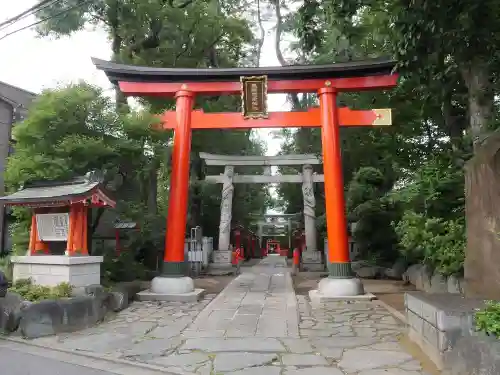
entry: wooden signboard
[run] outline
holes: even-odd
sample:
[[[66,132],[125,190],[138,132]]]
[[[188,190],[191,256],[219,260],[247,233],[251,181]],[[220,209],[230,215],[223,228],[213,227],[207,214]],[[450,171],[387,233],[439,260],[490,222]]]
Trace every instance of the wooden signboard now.
[[[45,241],[67,241],[68,237],[69,225],[69,213],[57,213],[55,214],[36,214],[37,229],[40,240]]]
[[[267,76],[263,76],[241,77],[241,84],[242,112],[244,119],[251,119],[268,118],[267,99]]]

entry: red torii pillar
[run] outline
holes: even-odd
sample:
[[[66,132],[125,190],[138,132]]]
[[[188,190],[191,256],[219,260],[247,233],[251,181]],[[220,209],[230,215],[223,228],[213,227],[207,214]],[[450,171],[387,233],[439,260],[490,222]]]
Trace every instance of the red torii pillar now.
[[[328,262],[329,278],[320,280],[317,291],[320,295],[345,296],[356,296],[364,293],[364,289],[360,280],[353,277],[349,254],[347,235],[347,224],[345,216],[345,206],[343,176],[337,100],[337,89],[328,86],[318,89],[321,114],[321,133],[323,156],[324,182],[326,211],[328,246]]]
[[[191,138],[191,116],[194,100],[194,94],[186,90],[182,90],[175,93],[176,103],[177,125],[175,130],[172,154],[172,165],[170,181],[169,202],[167,218],[168,226],[167,224],[164,258],[164,263],[162,269],[162,274],[166,276],[182,277],[185,273],[184,249],[185,235],[185,228],[187,220],[190,162]]]

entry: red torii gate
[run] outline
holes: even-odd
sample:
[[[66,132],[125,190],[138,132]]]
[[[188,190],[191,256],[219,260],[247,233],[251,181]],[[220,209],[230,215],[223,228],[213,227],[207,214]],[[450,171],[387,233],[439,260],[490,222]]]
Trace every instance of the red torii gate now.
[[[376,110],[360,112],[337,108],[337,96],[339,92],[388,89],[396,86],[398,75],[392,73],[396,62],[389,60],[372,60],[323,65],[256,68],[204,69],[158,68],[131,66],[93,59],[95,66],[106,73],[111,82],[115,83],[125,95],[138,96],[176,97],[176,111],[163,114],[164,126],[175,131],[172,159],[172,166],[163,273],[164,277],[178,277],[184,274],[184,242],[187,212],[190,153],[192,129],[222,128],[226,129],[266,127],[321,127],[326,205],[329,269],[330,278],[319,289],[325,293],[340,296],[363,294],[362,284],[352,276],[348,247],[346,219],[344,213],[344,200],[339,127],[344,121],[344,125],[377,125],[390,123],[390,110]],[[320,107],[303,112],[289,112],[267,113],[267,93],[301,93],[318,93]],[[205,113],[193,110],[195,95],[229,95],[242,94],[243,113]],[[168,279],[152,283],[152,291],[162,292],[168,289]]]

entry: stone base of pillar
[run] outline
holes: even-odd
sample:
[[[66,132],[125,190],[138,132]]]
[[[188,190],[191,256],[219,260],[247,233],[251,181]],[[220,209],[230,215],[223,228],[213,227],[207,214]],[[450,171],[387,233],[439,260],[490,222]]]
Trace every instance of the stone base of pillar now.
[[[160,276],[154,278],[151,283],[151,289],[137,293],[137,298],[141,301],[158,301],[181,302],[196,302],[200,300],[205,293],[205,289],[195,289],[193,280],[189,277],[170,277]]]
[[[322,262],[321,252],[313,250],[307,250],[302,253],[301,267],[301,271],[316,272],[320,272],[325,270],[325,266]]]
[[[364,288],[360,279],[354,278],[336,278],[328,277],[322,279],[318,284],[318,289],[309,291],[309,296],[312,304],[319,304],[331,301],[355,301],[360,300],[369,301],[377,298],[373,294],[364,292]]]
[[[235,268],[232,264],[232,251],[228,250],[213,250],[213,261],[209,265],[207,273],[209,275],[229,275],[235,273]]]

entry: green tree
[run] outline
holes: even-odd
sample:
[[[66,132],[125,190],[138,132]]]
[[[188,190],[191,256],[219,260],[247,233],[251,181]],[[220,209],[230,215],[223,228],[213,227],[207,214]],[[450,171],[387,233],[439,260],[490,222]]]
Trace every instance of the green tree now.
[[[136,1],[99,0],[80,7],[65,18],[56,17],[41,23],[39,31],[42,35],[68,35],[87,26],[105,27],[111,39],[113,61],[161,67],[230,67],[242,65],[254,65],[258,60],[256,54],[260,41],[252,35],[256,27],[250,21],[256,14],[253,3],[242,0],[226,1],[174,1],[156,0]],[[191,157],[192,165],[188,226],[203,225],[206,234],[216,234],[220,201],[220,190],[215,186],[206,186],[202,183],[203,169],[198,155],[200,151],[231,154],[262,154],[263,148],[252,139],[252,132],[212,130],[214,131],[194,131]],[[145,169],[144,177],[139,189],[146,192],[144,199],[150,202],[158,200],[162,214],[166,213],[168,191],[167,190],[170,166],[162,161],[162,148],[150,148],[150,141],[144,141],[144,153],[149,155],[150,162]],[[262,186],[238,187],[235,193],[235,199],[245,198],[238,207],[242,213],[235,212],[234,219],[242,222],[247,212],[265,207],[266,193]],[[209,111],[239,111],[239,101],[230,97],[215,98],[197,98],[196,107]],[[172,100],[146,98],[140,100],[155,113],[174,108]],[[44,19],[61,10],[49,6],[37,17]],[[117,103],[124,103],[124,98],[117,92]],[[138,215],[144,207],[138,206],[135,211]],[[72,0],[66,0],[66,6],[70,6]]]
[[[444,270],[446,262],[454,270],[460,269],[461,221],[463,217],[463,166],[470,154],[471,138],[464,134],[467,129],[472,129],[473,137],[490,127],[497,127],[497,109],[491,101],[491,89],[496,89],[496,78],[490,68],[496,66],[496,53],[484,53],[484,45],[462,42],[476,38],[483,32],[477,25],[479,14],[486,9],[495,9],[497,1],[489,2],[485,8],[464,2],[457,4],[421,2],[410,4],[401,0],[382,2],[375,0],[351,1],[337,0],[333,1],[308,0],[295,2],[299,10],[289,15],[284,22],[284,30],[297,38],[292,48],[299,62],[328,63],[384,56],[396,57],[401,78],[397,88],[388,92],[342,94],[339,99],[340,104],[359,109],[393,107],[393,127],[381,129],[365,128],[341,129],[344,176],[349,217],[367,222],[374,213],[382,209],[397,223],[403,223],[406,229],[412,228],[408,221],[412,214],[422,215],[424,224],[427,220],[437,220],[441,228],[453,228],[454,238],[439,236],[443,250],[449,245],[455,250],[446,252],[457,256],[455,260],[441,254],[444,263],[436,267]],[[383,175],[384,187],[376,190],[385,194],[375,199],[368,199],[369,204],[354,205],[350,197],[357,172],[364,168],[375,168]],[[319,132],[314,137],[299,131],[292,134],[284,133],[284,149],[300,152],[321,152]],[[487,51],[496,50],[496,23],[493,21],[484,28],[492,32],[486,37]],[[280,189],[280,197],[297,205],[299,196],[292,188]],[[377,231],[365,225],[366,244],[377,244]],[[470,81],[471,71],[484,91],[484,95],[476,95]],[[484,70],[478,69],[482,64],[472,60],[476,50],[481,50],[478,57],[491,65]],[[363,182],[355,189],[365,193],[371,192],[372,184]],[[399,245],[403,251],[409,250],[399,232]],[[323,225],[324,217],[319,216],[318,224]],[[311,105],[318,105],[313,95]],[[423,255],[414,260],[424,261]],[[468,22],[461,30],[461,22]],[[421,225],[417,232],[426,230]],[[443,239],[450,242],[445,246]],[[471,34],[464,36],[472,28]]]
[[[9,158],[6,173],[6,181],[10,191],[14,191],[27,181],[40,180],[66,180],[74,176],[83,175],[91,170],[104,171],[106,183],[115,190],[120,200],[118,210],[126,212],[129,204],[139,201],[134,194],[130,194],[130,190],[136,188],[140,172],[148,162],[148,156],[143,153],[144,147],[141,137],[145,137],[157,143],[168,144],[168,139],[165,133],[158,132],[150,125],[155,123],[154,118],[146,112],[129,113],[125,114],[117,113],[112,102],[97,88],[84,83],[44,91],[35,101],[30,109],[27,119],[13,128],[13,137],[15,141],[15,152]],[[18,219],[15,244],[21,252],[28,239],[27,220],[26,210],[16,208],[15,215]],[[94,221],[91,229],[95,229],[103,211],[98,209],[93,213]]]
[[[329,2],[321,1],[305,1],[302,11],[303,16],[300,31],[307,47],[314,48],[319,41],[327,37],[312,26],[319,22],[308,15],[312,10],[313,3],[324,11],[325,16],[320,18],[338,30],[351,42],[358,42],[365,26],[369,26],[369,32],[378,38],[368,38],[367,42],[378,49],[377,53],[388,53],[397,59],[400,72],[423,84],[433,94],[433,101],[442,105],[442,111],[448,126],[457,135],[465,128],[469,129],[475,144],[479,142],[481,136],[496,119],[494,96],[497,89],[496,68],[498,64],[497,53],[500,41],[497,36],[499,26],[495,17],[500,7],[500,2],[496,0],[478,3],[463,1],[454,1],[434,2],[427,0],[411,3],[401,0],[380,1],[376,0],[350,1],[337,0]],[[463,112],[464,107],[455,100],[457,95],[466,100],[467,112]],[[371,43],[376,39],[380,40],[381,35],[387,42],[380,48],[380,43]],[[463,115],[468,121],[454,121],[457,114]],[[349,58],[355,55],[350,48]],[[378,24],[377,32],[371,27]],[[366,19],[374,21],[366,24]]]
[[[381,171],[371,167],[365,167],[358,170],[349,184],[346,196],[346,205],[349,221],[356,224],[353,234],[354,239],[358,245],[361,253],[366,257],[372,259],[377,259],[385,261],[394,261],[397,256],[397,240],[392,223],[397,217],[397,212],[395,209],[385,197],[388,189],[392,188],[392,184],[387,186],[386,178]]]

